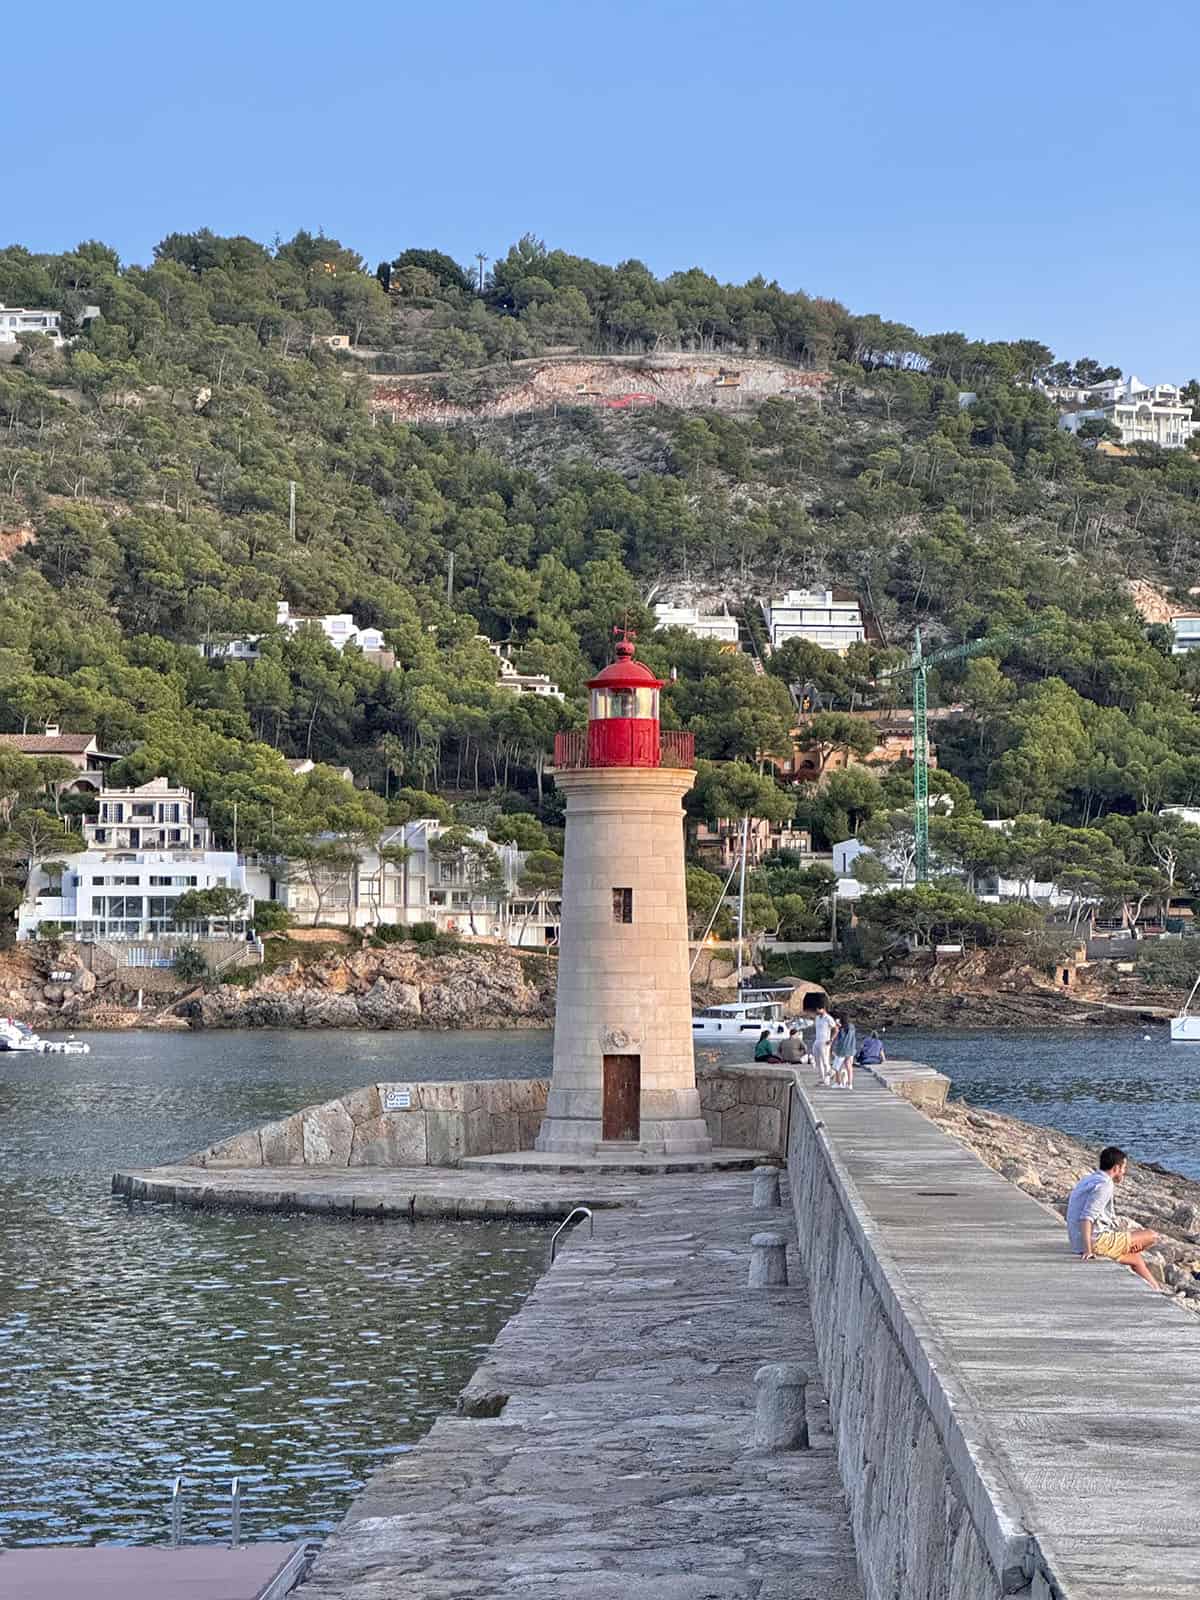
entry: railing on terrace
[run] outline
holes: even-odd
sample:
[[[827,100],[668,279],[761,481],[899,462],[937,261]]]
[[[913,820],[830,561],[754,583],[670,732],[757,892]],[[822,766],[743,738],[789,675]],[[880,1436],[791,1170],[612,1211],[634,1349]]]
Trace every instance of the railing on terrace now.
[[[556,734],[553,764],[557,770],[583,770],[595,764],[589,759],[588,734],[586,730]],[[660,734],[659,765],[670,768],[692,768],[695,763],[695,737],[693,733],[676,730],[662,730]]]

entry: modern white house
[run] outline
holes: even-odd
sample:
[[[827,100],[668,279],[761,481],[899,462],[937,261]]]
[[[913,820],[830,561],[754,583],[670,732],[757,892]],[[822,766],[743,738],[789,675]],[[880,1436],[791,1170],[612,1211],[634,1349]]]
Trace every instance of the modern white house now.
[[[475,637],[487,646],[496,659],[499,673],[498,684],[500,688],[519,695],[532,695],[564,701],[565,696],[559,686],[547,674],[521,672],[511,660],[511,647],[493,642],[481,633]]]
[[[775,650],[793,638],[800,638],[842,655],[852,644],[865,639],[865,626],[858,597],[848,591],[831,588],[820,591],[794,590],[761,603],[770,647]]]
[[[293,634],[305,628],[317,628],[333,648],[340,652],[348,645],[354,645],[376,664],[390,668],[395,666],[394,654],[386,648],[382,631],[374,627],[360,627],[350,613],[318,615],[292,614],[288,601],[278,601],[276,612],[276,627]],[[239,639],[205,642],[196,647],[206,659],[224,659],[252,661],[259,658],[262,635]]]
[[[1120,431],[1122,445],[1149,443],[1165,449],[1183,448],[1200,429],[1200,424],[1192,420],[1192,406],[1183,400],[1179,387],[1171,384],[1147,385],[1134,375],[1127,380],[1108,381],[1081,392],[1079,408],[1061,413],[1059,428],[1076,434],[1087,420],[1102,420],[1110,423]]]
[[[34,334],[49,338],[56,348],[62,348],[67,341],[61,331],[62,311],[49,308],[10,307],[0,303],[0,344],[15,344],[21,334]],[[88,304],[79,318],[80,323],[87,323],[100,315],[100,307]]]
[[[468,830],[472,841],[490,845],[498,857],[506,892],[498,899],[472,880],[469,864],[460,855],[440,858],[432,847],[448,825],[433,819],[418,819],[385,831],[378,849],[369,848],[343,872],[308,872],[302,863],[251,857],[247,864],[247,883],[255,900],[271,900],[287,908],[299,923],[323,922],[366,930],[385,924],[408,926],[431,922],[439,932],[479,938],[500,939],[531,948],[543,948],[557,941],[561,902],[557,895],[522,896],[518,887],[524,857],[515,845],[491,841],[481,827]],[[409,853],[401,861],[388,860],[388,853],[397,847]]]
[[[903,862],[882,851],[872,851],[860,840],[853,838],[835,843],[832,850],[833,868],[838,880],[837,893],[839,900],[854,900],[874,891],[862,884],[855,875],[855,862],[865,853],[875,854],[888,871],[889,879],[882,889],[912,888],[915,881],[915,869],[910,863],[906,872]],[[1061,890],[1056,883],[1038,880],[1028,881],[993,874],[978,879],[976,890],[979,900],[993,904],[1026,899],[1058,909],[1073,903],[1072,896]],[[932,867],[936,876],[961,877],[961,873],[941,868],[935,860]],[[1007,819],[985,823],[990,828],[1004,832],[1013,825]]]
[[[1177,614],[1171,618],[1170,625],[1173,637],[1172,655],[1186,654],[1200,648],[1200,612]]]
[[[209,929],[180,930],[173,918],[174,903],[188,891],[222,888],[248,892],[242,859],[234,852],[214,849],[208,821],[196,813],[193,794],[161,777],[137,788],[101,791],[99,815],[81,822],[87,848],[53,865],[61,870],[36,869],[32,890],[18,909],[18,940],[36,937],[40,923],[57,922],[65,937],[79,939],[136,940],[191,936]],[[253,916],[253,899],[249,899],[242,915],[225,931],[240,932]]]
[[[661,603],[654,606],[657,627],[662,628],[680,628],[696,637],[714,639],[721,643],[737,647],[739,640],[739,625],[736,617],[729,614],[727,607],[720,613],[703,613],[698,608]]]

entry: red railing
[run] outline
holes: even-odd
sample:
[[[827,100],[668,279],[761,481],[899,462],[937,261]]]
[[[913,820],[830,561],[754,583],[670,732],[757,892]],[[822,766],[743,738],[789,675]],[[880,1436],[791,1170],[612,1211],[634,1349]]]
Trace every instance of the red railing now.
[[[558,733],[555,738],[554,765],[557,770],[580,770],[599,765],[625,764],[589,760],[588,732],[584,731]],[[661,730],[659,741],[659,758],[658,765],[671,768],[692,768],[695,764],[695,737],[693,733],[676,730]]]

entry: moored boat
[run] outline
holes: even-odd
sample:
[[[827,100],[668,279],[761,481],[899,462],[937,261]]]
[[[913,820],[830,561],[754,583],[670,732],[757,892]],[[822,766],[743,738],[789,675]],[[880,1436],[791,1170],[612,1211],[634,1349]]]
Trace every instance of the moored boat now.
[[[1200,1042],[1200,1014],[1191,1011],[1192,1003],[1200,986],[1200,977],[1198,977],[1182,1009],[1170,1022],[1170,1037],[1173,1042]]]

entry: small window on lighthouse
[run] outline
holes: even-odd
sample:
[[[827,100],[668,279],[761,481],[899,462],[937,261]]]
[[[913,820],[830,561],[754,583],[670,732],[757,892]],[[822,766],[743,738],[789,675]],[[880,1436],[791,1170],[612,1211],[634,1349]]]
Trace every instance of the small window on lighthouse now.
[[[635,692],[630,689],[618,689],[613,692],[612,699],[612,717],[617,718],[632,718],[635,714]]]
[[[632,888],[626,887],[618,887],[613,889],[613,917],[615,923],[632,924],[633,894]]]

